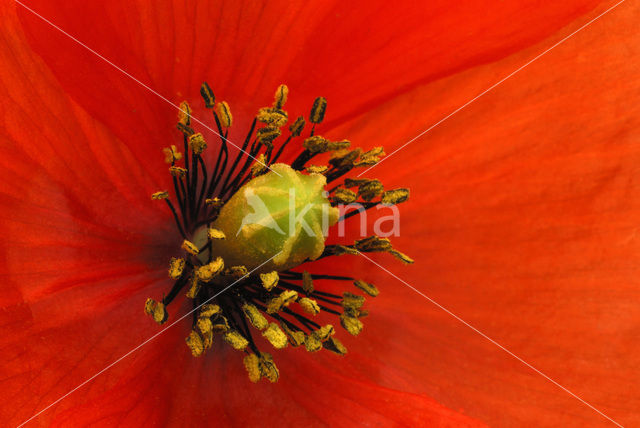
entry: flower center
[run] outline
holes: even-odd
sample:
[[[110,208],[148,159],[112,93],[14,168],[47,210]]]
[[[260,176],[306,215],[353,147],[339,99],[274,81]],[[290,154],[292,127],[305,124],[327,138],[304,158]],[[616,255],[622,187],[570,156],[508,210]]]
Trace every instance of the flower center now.
[[[323,123],[327,102],[322,96],[315,100],[309,115],[311,130],[302,143],[303,149],[290,165],[276,162],[287,145],[303,133],[307,121],[301,115],[288,126],[289,134],[284,142],[276,143],[288,121],[288,113],[282,109],[289,93],[284,84],[277,89],[273,106],[260,109],[237,155],[230,157],[228,133],[234,120],[227,102],[217,102],[208,84],[204,83],[200,89],[206,107],[211,110],[221,140],[217,158],[209,169],[201,154],[208,148],[204,137],[191,128],[191,110],[187,102],[182,103],[177,127],[183,134],[184,158],[175,145],[163,149],[173,182],[175,206],[166,190],[154,193],[152,199],[165,200],[174,217],[178,231],[184,239],[181,250],[169,263],[169,277],[176,282],[160,302],[150,298],[145,302],[145,312],[161,325],[168,319],[167,306],[186,288],[186,297],[193,300],[193,326],[185,341],[195,357],[212,348],[216,333],[230,346],[245,353],[244,363],[250,379],[255,382],[264,377],[273,382],[279,378],[279,372],[270,354],[259,350],[263,341],[278,349],[288,346],[302,346],[310,352],[326,349],[343,356],[347,350],[335,336],[334,324],[318,322],[321,318],[338,317],[343,328],[355,336],[362,331],[365,297],[348,291],[340,295],[320,290],[321,286],[330,282],[351,282],[362,293],[375,297],[379,292],[372,284],[346,276],[294,270],[305,262],[333,256],[356,255],[362,252],[388,252],[405,263],[414,263],[411,258],[394,249],[389,240],[374,235],[356,241],[352,244],[324,246],[328,228],[339,221],[339,205],[356,204],[362,208],[344,215],[342,219],[359,214],[376,205],[391,205],[405,201],[409,194],[408,189],[385,190],[380,180],[342,178],[355,168],[372,166],[385,154],[380,146],[364,153],[361,149],[350,150],[350,141],[333,142],[315,134],[316,125]],[[329,152],[328,165],[308,165],[312,158]],[[324,186],[340,179],[344,180],[327,191]]]

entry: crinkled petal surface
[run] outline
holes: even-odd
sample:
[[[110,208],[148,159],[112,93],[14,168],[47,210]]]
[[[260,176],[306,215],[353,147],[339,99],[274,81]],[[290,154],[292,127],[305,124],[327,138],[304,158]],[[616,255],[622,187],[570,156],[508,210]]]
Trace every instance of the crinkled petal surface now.
[[[626,422],[634,421],[632,387],[639,374],[627,357],[638,352],[631,341],[639,313],[631,304],[638,296],[634,274],[637,151],[632,146],[638,90],[633,81],[637,41],[632,31],[638,10],[624,6],[371,172],[394,186],[411,186],[414,197],[406,206],[399,246],[419,261],[410,268],[389,268],[597,406]],[[4,38],[0,39],[2,108],[2,235],[1,352],[3,409],[0,418],[16,425],[76,387],[160,330],[141,313],[145,298],[167,290],[166,261],[178,241],[168,213],[150,200],[149,194],[168,184],[159,148],[178,141],[173,107],[16,4],[1,5]],[[434,2],[405,9],[379,2],[348,8],[340,2],[199,3],[165,2],[52,3],[33,1],[28,5],[172,102],[193,101],[195,112],[203,111],[197,92],[202,80],[210,81],[219,99],[228,100],[241,127],[283,81],[291,87],[289,111],[304,114],[314,96],[328,97],[330,126],[355,142],[396,147],[577,27],[604,7],[588,1],[541,4],[535,1],[508,2],[492,10],[477,2]],[[249,384],[239,355],[216,343],[216,351],[194,360],[183,342],[188,326],[181,323],[144,346],[35,419],[41,425],[162,425],[323,424],[422,425],[597,424],[605,420],[382,272],[372,273],[372,265],[346,257],[331,269],[362,270],[382,291],[359,338],[344,340],[351,352],[344,358],[290,349],[273,354],[282,372],[279,384]],[[172,309],[172,320],[189,310],[186,304]]]

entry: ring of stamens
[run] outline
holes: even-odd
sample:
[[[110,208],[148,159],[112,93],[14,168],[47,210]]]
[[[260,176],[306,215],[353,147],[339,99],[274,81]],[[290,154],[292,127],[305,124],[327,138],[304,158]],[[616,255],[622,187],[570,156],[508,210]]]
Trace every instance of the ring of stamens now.
[[[214,334],[220,335],[230,346],[245,353],[244,364],[250,379],[255,382],[264,377],[272,382],[278,381],[279,373],[271,355],[260,350],[256,338],[258,333],[276,349],[292,346],[304,346],[309,353],[325,349],[342,356],[348,351],[336,337],[333,325],[319,323],[319,314],[336,317],[343,328],[352,335],[358,335],[363,329],[362,319],[369,314],[364,308],[365,297],[352,291],[375,297],[380,293],[374,285],[351,277],[289,270],[250,274],[245,266],[225,266],[224,257],[214,257],[212,249],[218,240],[226,239],[225,233],[212,227],[223,205],[251,179],[268,171],[270,165],[276,163],[291,142],[301,138],[307,122],[302,115],[288,125],[288,137],[276,145],[289,121],[288,114],[283,108],[288,96],[287,85],[278,86],[273,105],[259,110],[236,156],[230,156],[228,134],[233,122],[230,106],[225,102],[217,102],[208,83],[203,83],[200,91],[207,109],[211,110],[220,140],[218,155],[213,165],[207,165],[202,156],[208,145],[203,136],[191,127],[191,108],[185,101],[181,104],[177,127],[183,138],[183,153],[174,144],[162,150],[172,178],[175,206],[167,190],[153,193],[152,199],[164,200],[172,213],[183,242],[180,254],[170,259],[168,274],[175,284],[160,301],[148,298],[143,311],[161,325],[170,317],[167,308],[182,291],[191,299],[194,307],[192,329],[185,341],[194,356],[200,356],[213,346]],[[391,205],[406,201],[410,195],[408,189],[385,190],[380,180],[344,178],[339,184],[335,183],[355,168],[369,167],[377,163],[385,153],[381,146],[368,151],[350,148],[350,141],[330,141],[315,133],[317,125],[322,124],[327,106],[326,98],[317,97],[307,118],[312,125],[308,135],[302,142],[303,149],[290,165],[295,170],[324,175],[328,184],[333,183],[327,194],[332,206],[358,202],[365,210],[380,204]],[[319,258],[346,255],[356,255],[362,252],[387,252],[405,263],[414,263],[410,257],[394,249],[389,240],[374,235],[345,245],[327,245]],[[352,282],[354,289],[338,294],[322,291],[322,286],[330,282]],[[327,165],[311,165],[310,161],[324,153],[331,154]],[[363,212],[358,210],[346,213],[341,220]],[[224,293],[219,292],[235,281],[234,286]]]

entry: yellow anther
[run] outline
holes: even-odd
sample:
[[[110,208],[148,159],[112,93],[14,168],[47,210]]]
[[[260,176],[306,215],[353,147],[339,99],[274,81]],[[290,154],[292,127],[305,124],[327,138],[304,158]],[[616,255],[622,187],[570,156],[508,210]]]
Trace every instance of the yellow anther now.
[[[180,153],[175,145],[171,145],[170,147],[162,149],[165,156],[165,163],[169,164],[173,164],[176,161],[182,159],[183,156],[181,152]]]
[[[259,364],[260,358],[255,354],[252,353],[245,356],[243,360],[244,365],[250,380],[255,383],[260,380],[262,375],[260,369]]]
[[[256,159],[254,163],[251,167],[251,173],[253,177],[255,177],[264,173],[268,170],[267,166],[266,165],[266,158],[264,154],[260,154]]]
[[[261,375],[273,383],[277,382],[279,378],[279,372],[275,364],[271,355],[265,352],[261,352],[261,355],[259,359],[259,367]]]
[[[210,317],[214,315],[221,313],[221,309],[218,305],[212,304],[205,304],[200,308],[199,317]]]
[[[306,123],[305,120],[303,116],[299,116],[294,123],[290,125],[289,129],[293,137],[295,137],[299,136],[302,132]]]
[[[322,343],[330,339],[330,337],[334,335],[335,331],[332,325],[328,324],[314,331],[309,335],[305,338],[305,346],[308,352],[316,352],[322,348]]]
[[[315,135],[306,139],[305,139],[303,143],[303,147],[312,153],[322,153],[328,151],[329,141],[322,137],[323,136]]]
[[[279,280],[279,276],[277,271],[272,271],[272,272],[260,274],[260,278],[263,286],[267,291],[271,291],[277,284]]]
[[[207,235],[208,239],[212,240],[219,239],[224,239],[226,238],[225,234],[221,231],[217,229],[212,228],[208,228]]]
[[[289,342],[292,346],[296,347],[304,344],[305,339],[305,335],[303,331],[297,330],[295,331],[288,327],[285,323],[281,323],[280,325],[283,330],[286,334],[289,340]]]
[[[382,183],[378,180],[374,179],[360,185],[358,189],[358,194],[364,201],[369,201],[383,193],[384,189]]]
[[[175,177],[183,177],[186,175],[187,171],[187,169],[180,167],[174,166],[170,166],[169,169],[170,174]]]
[[[327,102],[324,97],[317,97],[314,101],[310,114],[309,118],[312,123],[317,124],[321,123],[323,121],[326,110]]]
[[[206,317],[200,317],[197,321],[197,326],[199,330],[202,334],[205,334],[213,331],[213,325],[210,319]]]
[[[368,158],[372,157],[385,156],[386,154],[383,147],[382,146],[378,146],[362,154],[361,158]]]
[[[197,133],[189,136],[188,141],[189,147],[193,152],[194,154],[199,155],[208,147],[205,140],[201,133]]]
[[[309,352],[315,352],[319,351],[322,347],[322,343],[319,339],[319,338],[313,335],[310,335],[305,337],[305,342],[304,342],[306,350]]]
[[[190,287],[186,294],[186,297],[193,299],[197,296],[200,290],[201,286],[200,282],[198,280],[197,274],[194,272],[193,276],[190,279],[191,286]]]
[[[270,145],[272,141],[281,135],[281,130],[276,126],[281,126],[274,123],[274,125],[261,128],[256,133],[258,140],[259,141],[267,145]]]
[[[381,203],[389,205],[393,205],[401,203],[406,201],[409,197],[409,189],[403,188],[399,188],[401,189],[397,189],[386,191],[382,194]]]
[[[355,255],[359,254],[357,250],[354,247],[350,246],[336,245],[333,245],[325,247],[329,254],[337,256],[346,254]]]
[[[305,170],[309,173],[311,173],[322,174],[328,171],[328,167],[323,165],[323,166],[310,165],[305,168]]]
[[[207,108],[213,108],[215,103],[215,97],[213,92],[207,82],[203,82],[200,89],[200,93],[203,99],[204,99],[206,109]]]
[[[310,294],[314,292],[314,287],[312,278],[311,274],[307,271],[303,271],[302,276],[302,287],[306,294]]]
[[[258,113],[256,117],[259,122],[271,125],[265,129],[274,129],[279,131],[279,127],[284,126],[288,120],[288,116],[285,111],[273,108],[261,108]],[[262,136],[261,135],[261,131],[258,129],[258,137]],[[262,131],[263,133],[267,131]]]
[[[185,265],[185,260],[182,258],[171,258],[170,263],[169,272],[169,276],[170,278],[175,280],[179,279],[183,272]]]
[[[376,164],[380,161],[380,157],[385,156],[384,151],[382,147],[376,147],[371,150],[361,154],[359,161],[354,162],[354,166],[359,167],[363,167],[372,166]]]
[[[332,196],[335,201],[342,204],[349,204],[355,201],[357,197],[356,193],[346,188],[342,187],[338,187]]]
[[[235,350],[244,350],[249,344],[248,340],[237,331],[235,330],[231,330],[223,334],[223,339],[232,346]]]
[[[331,337],[330,339],[323,343],[323,346],[328,350],[340,355],[344,355],[348,352],[347,351],[346,347],[336,338],[335,337]]]
[[[354,283],[355,286],[363,291],[367,294],[373,297],[375,297],[379,295],[379,290],[373,285],[361,280],[355,280]]]
[[[196,268],[195,274],[199,280],[205,282],[209,282],[216,276],[224,269],[224,262],[221,257],[217,257],[216,259],[209,263],[200,267]]]
[[[230,329],[230,327],[227,318],[221,315],[212,321],[213,325],[213,331],[217,333],[227,333]]]
[[[363,306],[365,302],[365,298],[362,296],[356,295],[352,293],[348,292],[343,292],[343,298],[341,303],[344,308],[350,308],[359,309]]]
[[[392,249],[389,239],[385,238],[381,238],[375,235],[359,240],[355,240],[355,245],[356,249],[360,251],[367,252],[388,251]]]
[[[209,332],[201,334],[203,343],[205,350],[211,348],[211,347],[213,343],[213,331],[209,331]]]
[[[205,201],[206,205],[211,206],[215,208],[219,208],[223,206],[224,204],[224,202],[220,199],[216,197],[215,198],[208,199],[210,198],[205,199]]]
[[[231,112],[228,104],[224,100],[216,105],[216,111],[221,124],[223,127],[227,128],[231,126],[233,120]]]
[[[395,257],[402,261],[403,263],[408,264],[413,264],[414,260],[410,257],[409,256],[394,249],[392,249],[388,251],[391,254]]]
[[[180,105],[179,109],[178,118],[179,123],[180,123],[186,126],[189,126],[191,122],[191,109],[189,105],[186,101],[183,101]]]
[[[163,324],[168,318],[168,313],[164,304],[160,302],[156,302],[153,298],[148,298],[145,304],[144,312],[149,315],[159,324]]]
[[[327,150],[330,151],[337,151],[347,149],[349,148],[351,144],[349,140],[342,140],[344,141],[334,142],[329,142],[327,146]]]
[[[274,104],[274,108],[281,109],[284,105],[286,103],[289,91],[288,87],[285,84],[281,84],[277,89],[274,97],[275,99]]]
[[[195,132],[190,126],[187,126],[179,122],[178,122],[176,126],[179,131],[183,133],[183,135],[187,136],[188,137],[196,133]]]
[[[329,324],[326,325],[312,332],[311,335],[315,336],[322,342],[326,341],[327,340],[336,333],[335,332],[333,325]]]
[[[340,321],[343,328],[351,334],[355,336],[359,334],[362,330],[363,326],[362,322],[356,317],[352,317],[346,314],[342,314],[340,317]]]
[[[247,318],[254,327],[260,330],[265,329],[269,324],[267,320],[258,309],[258,308],[251,304],[245,303],[242,307],[244,313]]]
[[[350,188],[354,187],[358,187],[372,180],[368,179],[358,179],[346,178],[344,184],[344,186]]]
[[[200,317],[197,321],[197,326],[201,334],[204,347],[206,349],[210,348],[213,342],[213,325],[210,319],[206,317]]]
[[[315,315],[316,315],[320,312],[320,308],[316,300],[305,297],[298,299],[298,302],[305,312]]]
[[[271,314],[275,313],[279,311],[284,307],[288,306],[291,302],[296,300],[298,296],[297,292],[293,290],[285,290],[278,296],[272,299],[268,302],[267,309],[267,313]]]
[[[200,336],[196,331],[192,330],[189,335],[185,340],[187,345],[191,350],[193,356],[198,357],[204,353],[204,344]]]
[[[361,153],[361,149],[358,148],[353,150],[349,150],[347,149],[333,152],[331,159],[329,161],[330,164],[339,169],[346,169],[354,167],[354,163]]]
[[[169,195],[168,191],[160,191],[152,194],[151,197],[152,200],[159,200],[166,199],[170,196]]]
[[[187,240],[184,240],[182,244],[181,248],[187,252],[192,255],[198,255],[199,251],[197,247],[191,242]]]
[[[245,277],[248,273],[248,269],[244,266],[232,266],[224,272],[226,275],[230,275],[238,279]]]
[[[267,329],[264,330],[262,334],[276,349],[281,349],[287,346],[288,341],[286,335],[278,325],[274,323],[270,323]]]

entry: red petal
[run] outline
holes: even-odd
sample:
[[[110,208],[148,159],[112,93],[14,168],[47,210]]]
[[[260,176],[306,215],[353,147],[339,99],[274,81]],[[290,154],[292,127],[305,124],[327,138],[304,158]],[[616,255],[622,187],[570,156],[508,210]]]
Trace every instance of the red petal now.
[[[624,426],[640,422],[636,410],[640,404],[636,389],[640,372],[632,357],[638,354],[637,327],[640,317],[637,267],[640,262],[636,234],[640,205],[637,175],[640,156],[638,145],[640,90],[637,75],[640,53],[636,23],[640,12],[637,5],[626,2],[374,169],[366,175],[383,178],[389,187],[409,186],[413,198],[402,207],[401,235],[393,244],[416,258],[416,266],[406,267],[380,256],[377,261]],[[383,294],[373,301],[369,332],[378,332],[386,325],[389,337],[363,335],[359,340],[373,340],[372,349],[384,349],[389,366],[418,374],[409,390],[425,392],[449,406],[493,425],[578,425],[609,424],[608,420],[519,362],[392,277],[364,260],[349,267],[376,282]],[[391,123],[389,142],[397,147],[564,37],[560,34],[534,48],[490,66],[480,67],[422,88],[379,109],[381,121]],[[351,124],[351,130],[362,129],[361,139],[372,138],[376,132],[366,130],[371,114]],[[382,379],[382,385],[401,387],[406,375]],[[360,362],[365,377],[378,372],[374,361]],[[587,17],[563,31],[565,36],[587,21]],[[447,107],[436,105],[446,95]],[[407,109],[415,113],[405,122]],[[335,133],[350,133],[346,127]]]
[[[342,2],[325,2],[309,7],[308,2],[269,2],[259,7],[247,7],[237,2],[193,6],[174,1],[134,4],[130,2],[66,2],[62,6],[45,1],[30,2],[30,7],[174,103],[187,99],[200,107],[199,86],[205,79],[211,83],[219,99],[226,99],[244,123],[248,123],[258,107],[271,102],[271,95],[279,83],[288,83],[292,91],[288,107],[293,114],[307,113],[313,98],[323,94],[330,102],[330,119],[335,122],[371,109],[380,103],[419,85],[506,56],[540,40],[593,7],[597,1],[564,1],[542,5],[536,0],[505,2],[495,9],[478,2],[452,3],[442,0],[400,8],[386,1],[368,2],[346,8]],[[154,95],[24,9],[18,9],[33,49],[43,58],[68,93],[94,117],[100,120],[121,139],[130,143],[134,153],[140,153],[166,140],[173,125],[176,112]],[[242,141],[243,131],[236,131],[231,139]]]
[[[148,153],[156,153],[158,141],[165,141],[173,124],[174,112],[94,58],[54,32],[50,36],[56,51],[39,37],[44,24],[25,14],[23,20],[36,48],[53,74],[20,41],[20,30],[9,16],[11,41],[4,47],[2,78],[6,83],[5,111],[19,107],[23,110],[10,116],[3,140],[9,143],[7,149],[20,151],[10,164],[6,158],[3,174],[14,172],[19,179],[2,180],[17,186],[1,190],[9,202],[1,213],[9,220],[3,230],[11,247],[2,250],[11,256],[4,269],[14,277],[4,296],[9,301],[2,324],[8,333],[4,346],[11,361],[2,366],[11,368],[6,393],[18,391],[19,400],[5,419],[19,422],[87,377],[157,330],[142,321],[140,305],[147,292],[156,290],[153,277],[139,278],[136,274],[158,264],[146,256],[145,251],[159,245],[152,240],[160,232],[151,226],[167,224],[167,217],[136,196],[155,190],[147,174],[154,180],[159,176],[158,170],[139,172],[134,169],[139,165],[158,165]],[[158,46],[162,37],[149,31],[146,25],[157,23],[152,19],[142,19],[147,39],[136,43],[128,33],[114,35],[113,29],[138,28],[138,21],[128,26],[106,22],[100,11],[87,11],[74,7],[72,15],[48,14],[75,34],[121,64],[136,76],[144,78],[176,102],[183,98],[174,91],[187,85],[192,96],[202,76],[212,74],[243,108],[240,99],[264,90],[258,78],[247,79],[263,67],[252,67],[251,57],[237,66],[220,68],[221,75],[196,71],[211,56],[203,55],[175,74],[172,81],[165,80],[168,71],[173,71],[174,54],[167,62]],[[193,373],[200,373],[200,366],[185,356],[182,335],[174,334],[154,344],[131,367],[121,366],[94,382],[91,387],[47,414],[46,418],[57,417],[60,423],[70,423],[73,412],[61,413],[66,408],[83,403],[81,417],[99,415],[93,422],[148,418],[166,416],[161,407],[175,394],[175,388],[165,392],[167,400],[154,390],[183,380],[175,375],[188,363]],[[345,70],[328,61],[330,52],[314,56],[328,71],[319,75],[325,80],[309,79],[300,72],[294,80],[301,94],[312,94],[311,89],[328,88],[324,93],[338,101],[336,111],[341,118],[360,110],[361,105],[352,103],[362,91],[371,95],[363,101],[381,101],[389,97],[383,85],[399,71],[387,61],[364,61],[376,49],[381,39],[366,38],[373,41],[353,60],[369,66],[353,73],[350,91],[342,92],[336,78],[343,77]],[[495,34],[470,47],[469,55],[449,61],[427,50],[427,60],[418,61],[424,51],[416,49],[415,61],[404,65],[425,64],[433,74],[399,73],[410,77],[403,86],[396,80],[392,86],[407,89],[422,79],[428,80],[506,55],[541,38],[581,12],[572,6],[554,6],[562,9],[545,16],[526,14],[527,19],[532,16],[544,25],[531,26],[532,31],[495,48]],[[444,417],[463,424],[461,419],[422,396],[403,394],[361,383],[365,395],[383,396],[374,404],[394,400],[383,408],[392,421],[409,423],[414,416],[401,413],[403,400],[411,400],[411,406],[429,414],[437,421]],[[313,391],[332,391],[325,383],[335,378],[344,383],[344,377],[319,370],[300,371],[311,376]],[[371,411],[366,407],[355,405],[360,389],[346,385],[341,402],[353,407],[356,414],[365,416]],[[514,27],[496,25],[492,18],[486,21],[469,19],[473,31],[483,34],[482,28],[506,28],[510,32],[523,28],[522,21]],[[314,396],[307,413],[330,418],[336,415],[321,413],[314,407],[317,402],[331,406],[325,392]],[[87,151],[64,158],[70,140],[88,144]],[[200,387],[194,392],[189,386],[178,398],[195,403]],[[169,351],[172,358],[165,366],[158,356],[160,348],[163,353],[172,342],[177,348]],[[234,415],[246,409],[242,396],[229,403]],[[143,383],[137,375],[146,375],[149,361],[158,377]],[[185,403],[180,402],[170,419],[183,422]],[[371,81],[356,78],[370,69],[380,70]],[[94,39],[86,30],[86,19],[95,20]],[[47,142],[50,147],[39,144],[36,154],[28,150],[31,141]],[[94,272],[96,258],[105,257],[105,263],[98,272]],[[237,363],[228,375],[236,381],[240,367]],[[39,391],[23,392],[34,383],[39,384]],[[281,416],[269,407],[264,409],[265,415]],[[22,75],[39,79],[28,84],[21,79]],[[7,320],[20,320],[21,332]],[[30,119],[42,128],[29,128],[26,118]],[[508,24],[516,21],[499,16],[498,21]],[[309,31],[303,19],[297,31]],[[307,398],[307,390],[300,390],[299,401]],[[222,46],[235,51],[238,45],[227,43]],[[67,272],[87,269],[76,277]],[[308,48],[303,58],[308,62],[312,56]],[[309,68],[303,61],[295,64],[303,70]],[[287,63],[286,57],[277,57],[272,61]],[[203,382],[202,391],[208,392],[210,383]],[[109,279],[109,274],[120,281],[94,282]],[[39,11],[48,12],[47,5],[38,5]],[[301,368],[307,368],[309,363],[303,356]],[[276,387],[280,393],[286,394],[285,385]],[[125,206],[115,195],[129,199]],[[282,21],[277,9],[273,21]],[[181,29],[191,28],[185,18]],[[346,35],[338,32],[336,38],[341,41]],[[36,342],[25,345],[25,336]],[[265,86],[276,87],[274,79]],[[180,14],[168,13],[170,20]],[[118,37],[126,42],[113,43]],[[316,47],[310,40],[305,46]],[[159,62],[161,67],[147,66]],[[380,31],[384,38],[391,34]],[[272,76],[287,75],[285,71]],[[164,12],[159,7],[152,12]],[[135,190],[129,187],[133,179]],[[483,26],[473,27],[479,21]]]

